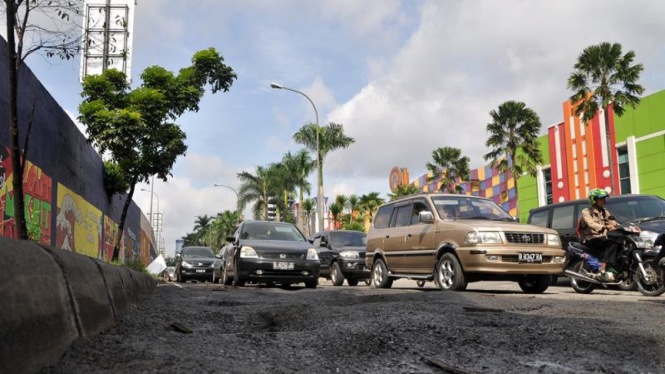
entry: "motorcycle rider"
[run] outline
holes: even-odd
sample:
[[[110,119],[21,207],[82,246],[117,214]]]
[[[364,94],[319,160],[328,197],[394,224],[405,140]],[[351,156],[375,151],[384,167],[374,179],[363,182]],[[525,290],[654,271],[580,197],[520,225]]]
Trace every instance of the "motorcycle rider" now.
[[[609,193],[603,189],[596,188],[589,192],[588,198],[591,206],[582,210],[583,228],[583,244],[593,250],[596,254],[600,254],[599,258],[601,262],[599,277],[604,280],[609,280],[613,276],[605,271],[607,264],[613,264],[616,259],[618,245],[616,241],[609,239],[607,235],[608,231],[616,229],[618,223],[614,220],[610,218],[611,214],[608,210],[604,208],[606,200],[609,196]]]

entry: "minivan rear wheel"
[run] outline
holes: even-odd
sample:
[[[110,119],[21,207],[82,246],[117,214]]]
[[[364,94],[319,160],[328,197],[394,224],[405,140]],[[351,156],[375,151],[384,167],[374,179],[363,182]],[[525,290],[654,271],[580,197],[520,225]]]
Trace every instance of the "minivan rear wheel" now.
[[[525,293],[530,294],[540,294],[545,292],[548,288],[551,282],[551,275],[527,275],[522,279],[518,281],[519,286]]]
[[[456,256],[450,253],[445,253],[440,259],[437,265],[436,272],[436,276],[440,289],[446,291],[465,291],[467,284],[464,273]]]
[[[343,275],[338,263],[334,261],[331,267],[331,279],[333,286],[342,286],[344,282],[344,275]]]
[[[387,267],[382,259],[377,259],[374,263],[372,269],[372,278],[375,288],[389,288],[392,286],[393,280],[389,278],[388,270]]]

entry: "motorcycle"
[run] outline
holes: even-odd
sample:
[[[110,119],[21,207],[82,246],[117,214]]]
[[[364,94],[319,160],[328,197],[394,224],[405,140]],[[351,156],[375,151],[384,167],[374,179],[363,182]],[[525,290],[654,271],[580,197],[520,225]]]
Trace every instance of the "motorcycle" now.
[[[590,254],[591,250],[582,244],[574,242],[570,243],[567,249],[569,259],[564,274],[570,277],[571,285],[576,292],[584,294],[591,293],[596,287],[620,286],[635,282],[640,293],[646,296],[658,296],[665,293],[665,248],[661,246],[652,246],[639,236],[641,231],[638,226],[628,225],[620,225],[607,236],[618,242],[619,246],[617,257],[614,264],[608,264],[607,277],[602,279],[598,276],[601,264],[597,258]]]

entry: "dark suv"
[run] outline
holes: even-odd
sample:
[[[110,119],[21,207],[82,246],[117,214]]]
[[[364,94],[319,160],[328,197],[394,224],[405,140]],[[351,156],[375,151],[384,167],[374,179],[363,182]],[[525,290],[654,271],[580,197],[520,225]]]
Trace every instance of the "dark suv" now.
[[[371,273],[365,264],[366,242],[367,235],[363,232],[339,230],[334,231],[326,231],[317,233],[312,237],[311,241],[319,256],[321,265],[320,276],[331,280],[334,286],[341,286],[346,278],[348,286],[356,286],[360,280],[370,279]]]
[[[183,283],[191,279],[196,279],[200,281],[212,280],[213,270],[213,264],[215,260],[214,254],[211,248],[207,247],[185,247],[177,256],[176,268],[175,272],[178,282]]]

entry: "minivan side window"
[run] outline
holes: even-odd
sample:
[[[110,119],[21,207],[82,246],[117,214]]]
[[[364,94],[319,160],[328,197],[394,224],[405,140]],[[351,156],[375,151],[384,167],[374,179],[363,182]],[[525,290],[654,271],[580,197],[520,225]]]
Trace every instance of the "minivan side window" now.
[[[401,227],[410,225],[411,219],[412,205],[406,205],[398,208],[396,221],[394,227]]]
[[[549,213],[549,209],[544,209],[546,210],[539,211],[532,214],[529,224],[542,227],[547,227]]]
[[[384,206],[379,209],[374,220],[374,227],[378,229],[383,229],[388,227],[390,223],[390,220],[393,209],[393,204],[388,206]]]
[[[552,229],[570,229],[575,228],[574,205],[566,205],[568,206],[557,207],[553,209],[552,220]]]

